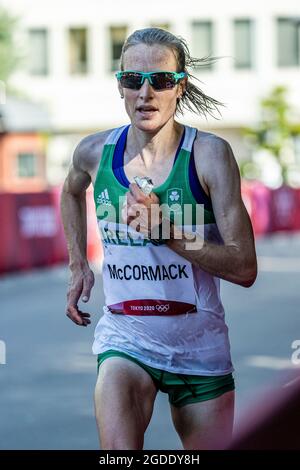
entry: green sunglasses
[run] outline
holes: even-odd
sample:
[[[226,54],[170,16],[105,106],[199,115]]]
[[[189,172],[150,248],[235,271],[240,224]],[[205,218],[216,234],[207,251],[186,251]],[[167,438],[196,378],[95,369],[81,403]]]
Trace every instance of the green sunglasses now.
[[[118,71],[115,75],[118,80],[123,88],[127,88],[135,90],[139,90],[142,86],[146,78],[152,87],[156,90],[162,90],[171,89],[181,80],[187,76],[187,72],[179,72],[181,73],[164,71],[150,72],[141,72],[128,70],[126,71]]]

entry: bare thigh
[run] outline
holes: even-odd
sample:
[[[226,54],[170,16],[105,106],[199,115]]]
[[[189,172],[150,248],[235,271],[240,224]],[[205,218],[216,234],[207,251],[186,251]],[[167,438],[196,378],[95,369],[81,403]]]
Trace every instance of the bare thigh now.
[[[171,405],[171,412],[174,425],[183,445],[184,449],[204,450],[225,449],[231,439],[232,435],[234,415],[234,403],[235,391],[229,391],[218,397],[210,400],[189,404],[179,408]]]
[[[100,444],[102,449],[135,450],[143,448],[144,438],[144,434],[150,421],[152,414],[157,391],[151,376],[141,367],[137,364],[125,358],[119,357],[109,357],[104,360],[99,369],[99,373],[95,391],[95,406],[96,418],[99,432]]]

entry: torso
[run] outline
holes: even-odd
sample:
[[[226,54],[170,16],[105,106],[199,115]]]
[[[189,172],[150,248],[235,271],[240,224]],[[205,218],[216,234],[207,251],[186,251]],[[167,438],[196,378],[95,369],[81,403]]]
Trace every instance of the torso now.
[[[159,247],[129,231],[120,214],[119,210],[128,185],[119,184],[112,171],[113,157],[123,154],[115,150],[122,131],[117,128],[111,139],[111,147],[102,152],[105,137],[101,134],[101,145],[95,140],[93,147],[94,166],[92,172],[95,189],[94,197],[104,253],[102,271],[105,304],[102,315],[96,328],[93,350],[96,354],[112,349],[128,352],[145,364],[175,373],[205,375],[224,375],[232,371],[227,327],[224,321],[224,311],[220,297],[220,281],[171,249],[165,244]],[[152,177],[156,186],[166,181],[165,188],[156,190],[160,200],[166,205],[169,197],[168,192],[172,187],[181,189],[183,196],[182,200],[196,208],[196,200],[191,193],[188,175],[193,129],[188,129],[191,138],[187,139],[186,150],[181,153],[182,158],[168,179],[174,159],[178,138],[174,139],[173,154],[166,155],[166,165],[150,165],[147,175]],[[199,164],[196,169],[201,170],[198,175],[204,188],[204,178],[214,170],[214,147],[215,137],[211,134],[199,132],[194,144],[194,158]],[[203,226],[204,237],[209,241],[221,242],[213,212],[206,210],[214,216],[198,223]],[[125,153],[125,169],[127,178],[132,181],[133,176],[143,170],[138,158]],[[179,268],[183,276],[168,278],[168,269]],[[191,219],[184,220],[185,225],[195,225]],[[104,158],[99,172],[100,154]],[[154,307],[156,314],[150,314]],[[129,271],[136,274],[128,276]],[[114,210],[107,210],[111,205]],[[165,314],[170,309],[171,315]]]
[[[153,182],[155,187],[161,185],[167,178],[171,171],[174,159],[174,155],[170,158],[166,159],[164,166],[162,163],[154,165],[148,170],[145,171],[145,169],[140,160],[138,162],[136,158],[131,159],[127,152],[125,152],[124,157],[124,171],[127,178],[130,182],[134,182],[134,176],[148,176]]]
[[[141,164],[141,160],[136,158],[131,158],[131,154],[129,156],[125,148],[124,159],[124,170],[127,177],[130,182],[134,182],[134,176],[148,176],[152,179],[155,187],[156,187],[163,183],[167,178],[171,171],[175,155],[175,153],[167,158],[165,163],[157,164],[148,170],[146,175],[144,168]],[[88,156],[85,152],[85,166],[83,169],[91,176],[92,184],[95,184],[98,169],[105,141],[112,129],[106,131],[91,135],[87,138],[90,142]],[[201,185],[206,194],[209,196],[209,189],[205,181],[205,177],[203,173],[203,163],[205,162],[206,154],[206,150],[209,146],[212,138],[214,134],[202,131],[198,131],[194,145],[195,163],[197,174]]]

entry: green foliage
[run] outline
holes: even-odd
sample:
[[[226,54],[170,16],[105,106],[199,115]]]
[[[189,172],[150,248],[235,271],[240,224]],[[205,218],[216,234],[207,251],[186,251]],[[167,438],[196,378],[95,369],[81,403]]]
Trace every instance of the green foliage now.
[[[0,7],[0,80],[6,83],[9,77],[19,64],[20,58],[16,50],[14,42],[14,33],[18,22],[17,18],[10,15],[7,11]]]
[[[281,158],[282,151],[287,143],[294,136],[300,133],[300,125],[292,124],[289,119],[292,110],[286,98],[287,90],[284,86],[276,86],[267,97],[261,100],[260,106],[261,118],[258,124],[255,128],[247,128],[243,129],[243,133],[248,139],[252,145],[256,150],[263,149],[268,150],[277,160],[280,165],[283,181],[287,182],[288,164]]]
[[[261,170],[257,164],[257,163],[251,160],[244,160],[240,162],[239,166],[240,172],[242,177],[247,179],[260,180],[261,176]]]

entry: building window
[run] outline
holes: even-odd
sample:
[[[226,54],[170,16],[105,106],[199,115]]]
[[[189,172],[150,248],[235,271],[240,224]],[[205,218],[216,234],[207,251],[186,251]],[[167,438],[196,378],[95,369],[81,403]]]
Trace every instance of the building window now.
[[[170,31],[170,24],[168,23],[158,23],[152,22],[154,23],[151,23],[150,27],[163,29],[164,30]]]
[[[238,68],[248,69],[252,67],[252,44],[253,24],[251,20],[247,19],[239,19],[234,21],[234,49],[235,67]]]
[[[23,178],[31,178],[37,176],[38,172],[37,171],[37,158],[36,154],[30,153],[19,153],[17,159],[17,171],[18,177]]]
[[[125,26],[111,26],[110,29],[110,34],[111,56],[110,60],[111,66],[111,71],[114,71],[119,70],[119,65],[122,49],[123,44],[127,36],[127,27]]]
[[[48,75],[48,31],[45,29],[31,29],[28,31],[29,39],[29,50],[28,59],[29,73],[33,75]]]
[[[277,61],[279,67],[292,66],[296,66],[300,65],[300,18],[277,18],[277,42],[278,46],[277,50],[278,54]]]
[[[87,73],[88,66],[87,53],[87,28],[71,28],[69,31],[69,58],[70,74],[78,74],[82,75]]]
[[[197,21],[192,23],[192,50],[193,56],[199,58],[203,58],[208,56],[213,55],[213,25],[211,21]],[[207,64],[196,67],[202,70],[210,70],[213,68],[213,64]]]

